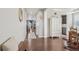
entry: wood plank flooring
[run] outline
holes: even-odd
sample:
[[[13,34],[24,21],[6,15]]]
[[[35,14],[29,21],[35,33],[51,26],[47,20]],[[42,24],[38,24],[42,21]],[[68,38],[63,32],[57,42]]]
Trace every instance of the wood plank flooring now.
[[[26,49],[28,51],[64,51],[64,41],[63,43],[64,40],[63,39],[55,38],[56,39],[50,38],[37,38],[39,39],[26,40],[23,42],[22,41],[23,44],[20,43],[19,48],[20,51],[22,51]],[[22,47],[21,48],[21,46],[22,46]]]

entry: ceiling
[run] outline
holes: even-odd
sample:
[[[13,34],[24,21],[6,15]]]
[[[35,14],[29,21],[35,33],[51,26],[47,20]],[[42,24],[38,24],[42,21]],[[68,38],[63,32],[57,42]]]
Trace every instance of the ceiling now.
[[[26,11],[28,15],[32,15],[32,16],[37,14],[37,12],[41,9],[37,8],[25,8],[25,12]]]
[[[57,16],[55,15],[59,16],[57,15],[63,15],[71,12],[75,9],[73,8],[48,8],[47,11],[47,17],[49,18],[53,16]]]
[[[53,15],[55,14],[53,13],[57,13],[57,15],[64,14],[78,10],[79,10],[79,8],[24,8],[28,15],[34,16],[41,10],[46,10],[48,15],[47,16],[49,17]]]

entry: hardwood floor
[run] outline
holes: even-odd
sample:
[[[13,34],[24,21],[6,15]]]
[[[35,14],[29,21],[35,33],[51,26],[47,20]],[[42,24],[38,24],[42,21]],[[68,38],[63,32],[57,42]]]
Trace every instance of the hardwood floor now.
[[[37,38],[39,39],[26,40],[25,41],[20,43],[19,48],[20,51],[28,50],[29,51],[64,51],[64,44],[63,39],[55,38],[56,39],[50,38]],[[24,44],[21,44],[22,43]],[[22,47],[21,48],[21,46],[22,46]]]

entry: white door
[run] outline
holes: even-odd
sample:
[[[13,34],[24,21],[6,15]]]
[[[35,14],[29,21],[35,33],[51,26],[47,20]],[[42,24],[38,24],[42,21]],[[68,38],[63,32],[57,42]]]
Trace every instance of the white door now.
[[[51,31],[51,35],[52,37],[57,36],[55,37],[60,37],[61,33],[61,18],[59,17],[52,17],[52,21],[50,22],[52,22],[51,26],[52,24],[51,29],[52,27]]]

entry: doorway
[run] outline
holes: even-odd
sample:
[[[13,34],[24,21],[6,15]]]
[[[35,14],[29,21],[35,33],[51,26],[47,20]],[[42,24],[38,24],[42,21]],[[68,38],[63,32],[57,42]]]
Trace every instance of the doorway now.
[[[29,38],[29,34],[31,39],[37,37],[36,30],[36,21],[34,20],[26,20],[26,38],[27,40]],[[32,35],[33,34],[35,35]]]

